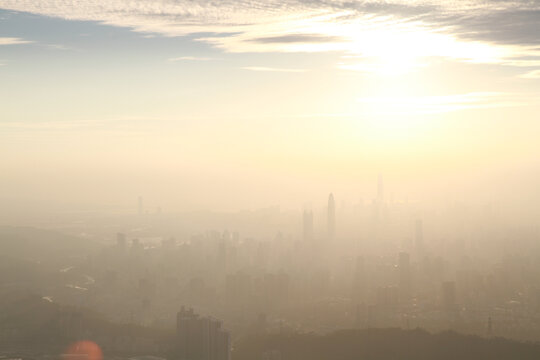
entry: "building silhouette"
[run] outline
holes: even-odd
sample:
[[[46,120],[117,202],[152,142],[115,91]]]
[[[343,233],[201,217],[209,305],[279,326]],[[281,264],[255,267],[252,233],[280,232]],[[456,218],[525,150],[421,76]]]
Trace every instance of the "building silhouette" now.
[[[377,199],[381,204],[384,200],[384,187],[383,178],[381,174],[379,174],[378,177],[377,195]]]
[[[417,252],[421,254],[424,250],[423,229],[423,224],[422,220],[418,219],[415,224],[415,245]]]
[[[329,196],[328,200],[327,217],[327,224],[328,238],[332,241],[335,237],[335,229],[336,225],[335,212],[335,201],[332,192]]]
[[[450,312],[456,310],[457,306],[456,299],[456,285],[454,281],[446,281],[442,283],[441,289],[442,291],[441,298],[441,303],[443,310]]]
[[[117,248],[121,251],[125,251],[127,245],[125,233],[117,233],[117,239],[116,237],[117,243]]]
[[[412,273],[410,263],[410,255],[405,252],[400,252],[399,255],[398,267],[399,275],[398,283],[399,291],[399,299],[401,303],[406,303],[410,300],[411,296],[412,288]]]
[[[209,317],[202,317],[194,313],[193,309],[185,309],[183,306],[181,310],[177,315],[177,344],[178,358],[181,360],[230,360],[230,334],[222,328],[222,322]]]
[[[139,196],[138,199],[138,214],[141,215],[142,215],[144,211],[143,204],[143,200],[142,196]]]
[[[313,212],[310,210],[304,210],[303,217],[303,238],[306,242],[313,239],[314,231]]]

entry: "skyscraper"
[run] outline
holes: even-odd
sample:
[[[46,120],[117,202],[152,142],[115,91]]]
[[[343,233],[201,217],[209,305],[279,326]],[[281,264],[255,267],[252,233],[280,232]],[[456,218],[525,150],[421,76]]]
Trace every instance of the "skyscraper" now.
[[[117,248],[121,250],[125,250],[126,246],[126,237],[124,233],[117,233]]]
[[[183,306],[181,310],[177,315],[177,337],[178,341],[177,346],[178,354],[180,360],[230,360],[230,337],[229,333],[221,328],[222,322],[208,317],[202,317],[194,313],[193,309],[185,309]]]
[[[336,227],[335,221],[336,223],[335,214],[335,203],[333,194],[331,193],[329,196],[328,200],[327,217],[327,222],[328,238],[332,241],[335,237],[335,225]]]
[[[313,239],[314,230],[313,217],[313,212],[310,210],[304,210],[303,217],[303,238],[306,242]]]
[[[411,275],[410,258],[409,254],[404,252],[400,252],[399,255],[398,267],[399,275],[398,283],[399,291],[399,298],[401,303],[405,303],[409,301],[411,294],[411,285],[412,280]]]
[[[384,198],[384,187],[383,178],[381,174],[379,174],[378,177],[377,195],[377,199],[379,202],[383,202]]]
[[[139,196],[138,199],[138,214],[141,215],[143,214],[143,200],[142,196]]]
[[[423,252],[424,248],[423,239],[423,225],[422,220],[417,219],[419,220],[416,220],[415,233],[415,245],[416,249],[419,253]]]
[[[443,310],[448,311],[452,311],[456,310],[456,286],[454,281],[446,281],[442,283],[441,289],[442,287],[441,301]]]

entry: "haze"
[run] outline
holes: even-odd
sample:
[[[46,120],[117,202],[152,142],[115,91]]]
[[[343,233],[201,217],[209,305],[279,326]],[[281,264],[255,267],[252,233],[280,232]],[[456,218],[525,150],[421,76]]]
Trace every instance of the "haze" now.
[[[229,359],[231,348],[235,358],[281,359],[289,343],[260,350],[249,335],[289,332],[325,336],[344,329],[401,328],[398,338],[417,326],[433,333],[449,329],[465,335],[498,336],[518,341],[539,341],[538,251],[540,208],[540,1],[461,1],[221,0],[135,0],[0,0],[0,255],[7,262],[1,290],[8,298],[21,289],[57,307],[72,306],[83,314],[93,310],[119,334],[123,323],[141,327],[140,336],[156,346],[117,349],[95,337],[75,336],[119,356],[155,356],[180,359]],[[216,334],[207,358],[186,351],[191,324],[203,321]],[[60,334],[46,344],[60,344]],[[6,325],[6,335],[18,332]],[[46,351],[35,344],[36,355]],[[179,342],[169,343],[173,332]]]
[[[127,209],[140,194],[165,210],[183,211],[208,209],[232,211],[277,205],[293,210],[331,190],[352,201],[372,199],[375,189],[370,183],[379,172],[384,174],[396,201],[426,201],[436,197],[442,200],[526,201],[521,205],[537,212],[534,176],[538,176],[538,64],[536,6],[529,2],[499,2],[498,8],[470,0],[449,4],[434,2],[270,2],[158,2],[98,1],[70,6],[58,1],[2,1],[1,5],[1,158],[3,171],[0,189],[3,202],[11,207],[22,199],[66,206],[72,210],[105,205]]]

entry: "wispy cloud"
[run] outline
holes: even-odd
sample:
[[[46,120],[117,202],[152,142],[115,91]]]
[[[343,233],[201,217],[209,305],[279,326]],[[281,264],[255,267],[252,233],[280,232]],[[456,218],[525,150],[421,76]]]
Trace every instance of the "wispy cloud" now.
[[[411,115],[433,114],[450,112],[473,109],[479,109],[521,106],[528,104],[521,95],[496,92],[470,92],[472,93],[430,96],[388,96],[362,97],[357,100],[364,112],[386,115],[406,114]]]
[[[61,50],[73,50],[69,47],[64,45],[58,44],[43,44],[42,46],[52,49]]]
[[[159,118],[152,118],[133,116],[124,116],[115,118],[84,120],[74,120],[32,121],[8,121],[0,122],[0,130],[19,131],[23,132],[32,131],[56,131],[60,132],[65,131],[101,131],[105,130],[109,131],[136,132],[140,132],[147,131],[152,128],[152,124],[160,122],[162,124],[163,119]]]
[[[303,34],[289,34],[274,36],[268,36],[250,39],[249,41],[254,43],[269,44],[276,43],[276,44],[299,43],[326,43],[331,42],[342,41],[343,38],[332,36],[326,36],[319,34]]]
[[[128,28],[151,35],[179,36],[191,34],[199,40],[229,52],[335,52],[388,59],[405,56],[419,58],[441,57],[463,62],[498,64],[510,66],[529,66],[540,61],[540,3],[536,1],[518,0],[496,1],[496,7],[490,2],[471,0],[444,2],[436,0],[309,0],[223,0],[219,1],[203,0],[184,1],[170,0],[153,1],[133,0],[97,0],[80,2],[74,7],[61,0],[3,0],[0,4],[1,8],[75,20],[89,20]],[[188,56],[177,60],[189,60]]]
[[[212,58],[208,57],[187,56],[183,56],[181,57],[177,57],[168,59],[168,61],[174,62],[181,61],[208,61],[213,60]]]
[[[248,66],[246,67],[242,67],[242,69],[251,71],[264,72],[279,72],[298,73],[305,72],[308,70],[302,69],[298,69],[282,68],[266,67],[252,66]]]
[[[18,38],[12,37],[0,37],[0,45],[12,45],[25,44],[32,43],[32,41],[30,41]],[[1,4],[0,6],[1,8]]]
[[[535,70],[528,72],[519,76],[522,78],[529,79],[540,79],[540,70]]]

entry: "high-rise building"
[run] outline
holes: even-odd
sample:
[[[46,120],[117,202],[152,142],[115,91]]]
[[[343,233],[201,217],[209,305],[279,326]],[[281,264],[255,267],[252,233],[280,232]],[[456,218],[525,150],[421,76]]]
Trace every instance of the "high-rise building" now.
[[[124,233],[117,233],[117,247],[123,250],[124,249],[126,248],[126,237]]]
[[[177,349],[180,360],[230,360],[230,335],[226,330],[222,329],[222,322],[208,317],[202,317],[194,313],[193,309],[185,309],[183,306],[181,310],[177,315]]]
[[[451,311],[455,310],[457,306],[456,301],[456,287],[454,281],[446,281],[442,283],[441,306],[446,311]]]
[[[418,252],[422,252],[424,248],[423,235],[423,225],[422,220],[417,219],[419,220],[416,220],[415,229],[415,245],[416,249]]]
[[[411,296],[412,278],[410,262],[410,258],[409,254],[405,252],[401,252],[399,255],[398,267],[399,275],[399,299],[402,304],[408,302]]]
[[[313,212],[310,210],[304,210],[303,217],[303,239],[307,241],[312,240],[313,238],[314,233]]]
[[[394,286],[387,286],[383,287],[378,287],[376,294],[377,306],[379,310],[383,312],[397,309],[398,305],[398,288]]]
[[[368,278],[366,272],[365,262],[363,257],[359,256],[356,260],[355,268],[353,276],[353,284],[352,295],[354,300],[358,303],[362,303],[366,301],[366,296],[368,288],[367,280]]]
[[[141,215],[142,215],[144,210],[143,207],[143,200],[142,196],[139,196],[138,199],[138,214]]]
[[[383,202],[384,198],[384,187],[383,178],[381,174],[379,174],[378,177],[377,197],[377,199],[379,202]]]
[[[329,196],[328,200],[327,217],[327,224],[328,238],[332,241],[335,237],[335,229],[336,225],[335,212],[335,201],[332,192]]]

